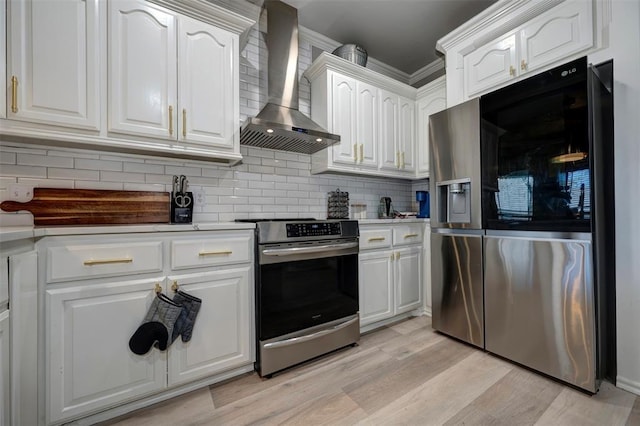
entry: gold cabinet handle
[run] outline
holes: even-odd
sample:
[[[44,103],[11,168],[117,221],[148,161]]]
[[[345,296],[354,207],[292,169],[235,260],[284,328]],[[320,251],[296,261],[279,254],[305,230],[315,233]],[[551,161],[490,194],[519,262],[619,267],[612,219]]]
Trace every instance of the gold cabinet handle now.
[[[512,66],[510,66],[509,71],[511,76],[515,76],[515,68]]]
[[[169,135],[172,136],[173,134],[173,107],[171,106],[168,107],[169,119]]]
[[[174,280],[172,284],[171,289],[172,291],[177,292],[179,288],[179,286],[177,280]]]
[[[353,154],[354,162],[358,163],[358,144],[354,143],[353,146]]]
[[[404,150],[401,154],[401,168],[404,169],[405,167],[405,154]]]
[[[525,60],[523,59],[521,62],[521,70],[526,70],[527,68],[527,64]]]
[[[161,285],[158,283],[156,283],[154,289],[155,293],[157,294],[162,293],[163,290]]]
[[[394,259],[394,253],[392,252],[390,256],[390,260],[393,261]]]
[[[407,238],[411,238],[419,236],[419,234],[413,233],[411,234],[405,234],[404,236],[405,240]]]
[[[183,138],[186,138],[187,134],[186,125],[186,113],[187,115],[186,109],[183,109],[182,112],[182,130]]]
[[[203,256],[220,255],[228,255],[232,254],[232,251],[230,250],[223,250],[219,251],[203,251],[199,252],[199,256]]]
[[[398,252],[395,253],[395,258],[396,260],[400,259],[400,253]]]
[[[387,238],[383,237],[371,237],[367,240],[370,242],[377,241],[383,241]]]
[[[364,162],[363,161],[363,144],[360,144],[359,149],[360,163]]]
[[[100,259],[96,260],[92,259],[84,261],[84,265],[86,266],[90,266],[108,264],[126,263],[130,263],[134,262],[132,258],[115,258],[113,259]]]
[[[397,151],[396,156],[396,167],[399,168],[400,168],[400,153],[401,152]]]
[[[17,99],[18,95],[17,91],[18,81],[17,77],[13,76],[12,76],[11,80],[12,84],[12,98],[11,109],[13,113],[17,113],[18,112]]]

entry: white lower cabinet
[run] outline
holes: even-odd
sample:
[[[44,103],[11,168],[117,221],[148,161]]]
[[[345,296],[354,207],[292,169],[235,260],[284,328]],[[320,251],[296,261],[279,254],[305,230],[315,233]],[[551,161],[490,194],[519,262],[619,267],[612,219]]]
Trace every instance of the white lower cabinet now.
[[[249,300],[249,284],[251,280],[251,268],[246,266],[238,269],[200,273],[191,275],[173,277],[169,280],[177,282],[181,291],[202,299],[202,305],[195,322],[191,339],[185,343],[179,337],[168,350],[168,386],[180,384],[221,372],[228,369],[253,362],[252,353],[251,315]]]
[[[46,237],[39,242],[38,249],[42,253],[40,265],[45,271],[40,280],[44,303],[44,348],[40,352],[40,365],[44,365],[44,383],[39,385],[44,402],[45,424],[58,424],[97,414],[106,410],[122,410],[121,406],[132,403],[138,408],[147,404],[144,399],[160,401],[163,392],[170,391],[172,395],[252,370],[254,361],[253,230],[186,232],[182,234],[108,235]],[[180,335],[164,352],[153,346],[145,355],[137,355],[129,349],[129,340],[142,323],[159,290],[172,299],[178,290],[200,298],[202,302],[194,323],[192,337],[184,343]],[[66,281],[62,282],[51,261],[64,258],[68,272]]]
[[[391,317],[394,313],[393,299],[394,293],[393,267],[391,258],[394,253],[390,250],[377,250],[367,253],[361,253],[359,256],[359,284],[360,322],[362,326]]]
[[[166,385],[166,354],[154,349],[142,356],[135,354],[129,350],[128,343],[133,332],[138,328],[155,295],[154,286],[162,277],[152,279],[112,281],[99,284],[92,283],[65,285],[45,290],[46,340],[45,344],[47,380],[47,423],[53,423],[74,417],[163,389]]]
[[[0,312],[0,426],[6,426],[10,425],[10,404],[11,400],[10,395],[10,365],[9,361],[10,355],[9,328],[9,309]]]
[[[409,224],[389,223],[391,224],[360,224],[359,284],[360,324],[368,330],[375,328],[378,322],[380,326],[392,318],[422,309],[424,296],[423,269],[423,223],[413,223]]]

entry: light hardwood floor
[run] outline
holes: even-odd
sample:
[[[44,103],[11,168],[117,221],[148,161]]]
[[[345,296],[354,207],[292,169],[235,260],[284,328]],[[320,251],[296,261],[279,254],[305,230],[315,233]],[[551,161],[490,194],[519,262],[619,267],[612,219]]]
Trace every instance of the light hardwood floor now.
[[[271,379],[262,379],[255,373],[249,373],[238,378],[184,395],[108,422],[103,425],[280,425],[487,425],[640,425],[640,398],[604,382],[598,394],[591,396],[434,332],[429,317],[417,317],[378,330],[362,336],[359,346],[341,350],[277,374]]]

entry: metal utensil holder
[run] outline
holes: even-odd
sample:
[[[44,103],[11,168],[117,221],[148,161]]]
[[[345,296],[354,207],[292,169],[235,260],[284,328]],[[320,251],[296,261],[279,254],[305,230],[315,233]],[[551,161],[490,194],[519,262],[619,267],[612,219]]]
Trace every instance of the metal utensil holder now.
[[[343,192],[338,189],[336,191],[332,191],[328,193],[328,212],[327,219],[347,219],[349,216],[349,196],[348,192]]]

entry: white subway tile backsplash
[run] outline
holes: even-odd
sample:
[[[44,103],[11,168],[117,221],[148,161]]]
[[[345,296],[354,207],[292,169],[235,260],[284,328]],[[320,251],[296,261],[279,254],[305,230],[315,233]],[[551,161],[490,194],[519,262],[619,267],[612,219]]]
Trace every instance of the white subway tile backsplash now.
[[[108,190],[124,190],[124,183],[120,182],[112,182],[90,181],[81,181],[75,180],[75,189],[85,189]]]
[[[129,191],[143,191],[166,192],[171,192],[165,185],[155,184],[128,183],[125,183],[123,189]]]
[[[109,171],[100,171],[100,180],[105,181],[110,181],[130,183],[132,182],[139,183],[145,183],[145,175],[136,173],[113,172]]]
[[[18,179],[18,183],[22,185],[27,185],[32,187],[49,188],[64,188],[71,189],[75,187],[75,182],[72,180],[41,179],[24,178]]]
[[[46,167],[41,167],[18,165],[3,165],[0,168],[0,175],[4,177],[37,177],[46,178],[47,172]]]
[[[68,156],[64,157],[56,157],[45,155],[36,155],[20,153],[15,163],[19,165],[31,166],[60,167],[73,168],[73,158]]]
[[[0,164],[16,164],[17,154],[14,152],[9,152],[3,151],[1,152],[0,153]],[[2,168],[0,168],[0,173],[2,173]]]
[[[111,171],[115,171],[119,172],[123,171],[123,165],[122,161],[109,161],[105,160],[83,159],[76,159],[74,164],[76,169],[100,170]],[[136,166],[140,167],[142,165],[138,164]],[[142,170],[134,170],[139,172]]]
[[[93,180],[97,181],[101,180],[101,173],[96,170],[63,169],[57,168],[47,168],[47,178],[59,179],[82,180]],[[119,181],[125,182],[127,179]],[[103,180],[113,180],[111,179],[102,179]]]
[[[160,175],[160,174],[164,174],[165,170],[165,166],[156,164],[142,163],[138,163],[124,162],[121,171],[128,172],[148,173]]]

